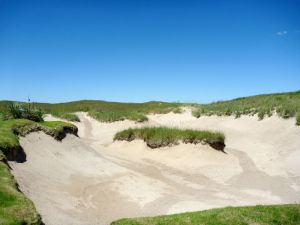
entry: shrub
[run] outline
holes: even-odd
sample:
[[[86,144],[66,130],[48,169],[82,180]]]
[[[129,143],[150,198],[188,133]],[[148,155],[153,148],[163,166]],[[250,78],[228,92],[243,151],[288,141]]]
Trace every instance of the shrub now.
[[[39,109],[35,108],[31,108],[30,105],[26,106],[25,105],[15,104],[13,103],[8,105],[8,116],[13,119],[26,119],[31,120],[37,122],[42,122],[43,120],[43,112]]]
[[[201,111],[199,110],[193,110],[192,113],[193,116],[197,118],[200,118],[201,114]]]

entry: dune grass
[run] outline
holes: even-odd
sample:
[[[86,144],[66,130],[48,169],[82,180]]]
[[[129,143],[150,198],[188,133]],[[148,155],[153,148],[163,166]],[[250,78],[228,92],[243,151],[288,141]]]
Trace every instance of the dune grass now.
[[[134,111],[114,111],[100,110],[98,111],[89,111],[88,115],[102,122],[108,122],[121,121],[126,119],[135,121],[139,122],[143,122],[148,120],[147,116],[140,112]]]
[[[147,120],[146,116],[151,113],[155,114],[172,112],[177,113],[181,113],[181,107],[186,106],[194,106],[193,115],[198,118],[202,115],[211,115],[228,116],[233,115],[237,118],[243,115],[258,115],[259,119],[264,119],[265,117],[273,115],[274,113],[283,118],[295,117],[300,114],[300,91],[294,92],[280,93],[259,95],[239,98],[227,101],[220,101],[208,104],[173,103],[161,102],[156,101],[141,103],[128,103],[112,102],[93,100],[86,100],[55,104],[41,103],[34,103],[35,107],[42,109],[44,113],[48,113],[58,117],[72,121],[77,121],[77,118],[71,113],[82,111],[87,112],[96,119],[106,122],[110,122],[127,119],[143,122]],[[5,109],[12,101],[0,101],[0,114],[5,111]]]
[[[71,124],[59,121],[43,122],[36,122],[25,119],[14,119],[12,120],[8,120],[0,121],[0,224],[11,225],[21,225],[25,224],[32,225],[36,225],[41,224],[41,220],[32,202],[28,199],[18,190],[17,185],[13,177],[10,173],[9,168],[7,163],[7,159],[12,160],[17,160],[18,154],[23,151],[20,145],[18,135],[25,135],[31,132],[41,130],[59,140],[64,136],[66,132],[77,134],[77,127]]]
[[[71,124],[64,122],[58,121],[54,121],[36,122],[24,119],[15,119],[9,120],[0,121],[0,149],[7,157],[11,150],[16,151],[20,148],[18,136],[19,135],[23,136],[33,131],[43,131],[57,139],[59,139],[64,136],[65,132],[69,132],[77,135],[77,127]]]
[[[224,144],[225,138],[224,134],[219,132],[203,131],[199,130],[185,129],[186,130],[181,129],[165,127],[145,127],[143,128],[130,128],[119,132],[114,135],[114,140],[122,140],[131,141],[135,139],[141,139],[145,141],[149,147],[154,148],[162,147],[166,146],[175,145],[181,141],[185,143],[193,143],[195,144],[200,143],[204,143],[212,145],[212,146],[217,145],[225,146]]]
[[[296,125],[300,126],[300,113],[298,113],[296,117]]]
[[[128,103],[112,102],[93,100],[84,100],[78,101],[56,104],[40,103],[34,103],[35,107],[42,109],[44,113],[52,114],[57,117],[65,119],[71,121],[77,121],[80,119],[72,113],[81,111],[85,112],[89,112],[90,116],[91,116],[98,120],[105,122],[110,122],[122,120],[126,119],[133,120],[138,122],[142,122],[147,120],[147,114],[156,113],[167,113],[173,111],[176,113],[181,113],[180,107],[184,104],[176,103],[157,102],[155,101],[151,102],[139,103]],[[0,112],[3,112],[11,102],[9,101],[0,101]]]
[[[208,225],[300,225],[300,204],[291,204],[289,205],[273,205],[242,207],[229,207],[217,209],[213,209],[204,211],[184,213],[164,216],[151,217],[127,219],[122,219],[111,223],[111,225],[181,225],[199,225],[203,224]]]
[[[294,117],[300,113],[300,91],[295,92],[282,93],[274,94],[270,94],[260,95],[248,97],[239,98],[228,101],[220,101],[213,103],[209,104],[195,105],[195,109],[192,114],[196,117],[200,117],[202,115],[220,115],[234,115],[238,118],[242,115],[253,115],[258,114],[259,119],[263,119],[267,116],[271,116],[276,112],[277,115],[283,118],[287,118]]]
[[[51,114],[52,115],[55,117],[63,119],[68,121],[75,122],[80,122],[80,120],[78,116],[76,114],[72,113],[60,112],[56,112],[52,111]]]
[[[37,225],[41,224],[41,219],[34,206],[32,202],[27,198],[18,190],[16,182],[11,174],[7,165],[5,162],[5,159],[4,155],[0,155],[0,224],[7,225],[21,225],[25,224],[30,225]]]

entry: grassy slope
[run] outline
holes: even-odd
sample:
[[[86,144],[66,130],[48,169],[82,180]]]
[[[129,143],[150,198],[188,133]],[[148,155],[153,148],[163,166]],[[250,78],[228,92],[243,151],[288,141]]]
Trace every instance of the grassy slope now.
[[[178,214],[165,216],[149,217],[144,218],[122,219],[111,223],[111,225],[180,225],[198,225],[202,224],[209,225],[278,225],[300,225],[300,205],[293,204],[295,205],[283,205],[263,206],[241,207],[229,207],[225,208],[208,210],[204,211],[187,213]]]
[[[35,224],[36,225],[41,224],[41,220],[32,202],[28,199],[20,192],[18,191],[16,182],[10,172],[7,165],[4,161],[4,157],[3,155],[1,160],[0,158],[0,224],[11,225],[21,225],[26,224],[31,225]]]
[[[149,147],[154,148],[166,146],[171,145],[178,144],[178,141],[182,141],[185,143],[194,143],[194,144],[202,142],[209,144],[218,143],[224,146],[225,135],[219,132],[203,131],[187,129],[184,130],[175,128],[161,127],[147,127],[145,128],[136,128],[132,129],[132,128],[121,131],[115,134],[114,140],[122,140],[131,141],[135,139],[141,139],[145,141]]]
[[[214,114],[219,115],[235,115],[238,117],[243,114],[252,114],[250,115],[258,114],[259,118],[262,119],[266,116],[270,116],[276,111],[279,116],[284,118],[295,117],[295,116],[300,117],[300,91],[295,92],[281,93],[273,94],[259,95],[248,97],[239,98],[228,101],[221,101],[209,104],[198,105],[196,110],[193,112],[194,116],[198,117],[202,115],[210,115]]]
[[[63,135],[66,130],[70,131],[72,133],[77,134],[77,127],[71,124],[59,121],[53,121],[49,122],[47,121],[39,123],[24,119],[16,119],[10,120],[0,121],[0,150],[7,156],[11,150],[16,150],[20,147],[17,134],[25,136],[29,132],[34,131],[41,130],[59,140],[62,134]]]
[[[0,224],[10,225],[37,224],[41,224],[40,218],[32,202],[28,199],[17,189],[17,185],[13,177],[10,173],[9,169],[6,163],[6,156],[11,156],[13,152],[21,150],[17,134],[23,135],[38,128],[58,139],[61,137],[62,133],[66,131],[76,133],[77,129],[74,125],[58,121],[37,123],[35,122],[23,119],[12,120],[0,121],[0,192]]]
[[[83,100],[81,101],[77,101],[64,103],[54,104],[40,103],[36,103],[35,106],[42,109],[44,111],[58,117],[69,120],[75,121],[79,118],[74,117],[72,113],[80,111],[89,112],[89,115],[101,121],[105,122],[109,122],[127,119],[134,120],[140,122],[147,120],[146,114],[153,113],[167,113],[171,111],[178,113],[180,113],[178,107],[183,104],[177,103],[154,102],[138,103],[127,103],[111,102],[92,100]],[[9,101],[0,101],[0,112],[4,111]]]
[[[77,120],[76,116],[68,115],[71,113],[81,111],[89,112],[90,115],[95,118],[102,121],[109,122],[118,120],[129,119],[139,121],[146,121],[146,115],[150,113],[167,113],[171,111],[180,113],[179,106],[190,105],[191,104],[169,103],[161,102],[131,103],[125,103],[111,102],[92,100],[81,100],[83,101],[78,101],[56,104],[36,103],[36,106],[41,108],[46,112],[65,119],[73,121]],[[295,92],[279,93],[253,96],[234,99],[229,101],[221,101],[209,104],[192,104],[197,109],[192,113],[197,117],[204,115],[210,115],[214,114],[219,115],[234,115],[238,117],[243,114],[257,114],[262,119],[267,115],[271,115],[277,110],[278,115],[284,118],[293,117],[297,117],[298,124],[300,124],[300,91]],[[5,108],[9,101],[0,101],[0,114]]]

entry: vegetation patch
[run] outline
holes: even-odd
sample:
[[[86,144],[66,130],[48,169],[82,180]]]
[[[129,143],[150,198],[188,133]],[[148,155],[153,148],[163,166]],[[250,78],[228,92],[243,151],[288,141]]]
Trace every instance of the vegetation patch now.
[[[300,113],[298,113],[298,115],[296,117],[296,125],[300,126]]]
[[[66,133],[71,133],[77,135],[78,130],[76,126],[72,124],[64,122],[58,121],[48,121],[38,123],[36,122],[24,119],[14,119],[12,120],[8,120],[0,121],[0,149],[9,160],[13,160],[21,154],[22,152],[19,142],[18,135],[23,136],[29,133],[36,131],[42,131],[58,140],[60,140],[65,137]]]
[[[179,140],[185,143],[191,143],[196,144],[200,143],[204,144],[208,144],[212,147],[218,150],[224,150],[225,144],[224,145],[225,138],[224,134],[219,132],[204,131],[188,129],[183,130],[183,129],[172,128],[164,127],[147,127],[143,128],[132,128],[121,131],[115,134],[114,140],[120,140],[131,141],[135,139],[141,139],[145,141],[150,148],[157,148],[161,147],[174,145],[179,144]]]
[[[34,206],[32,202],[22,194],[19,190],[16,182],[10,172],[4,155],[0,152],[0,224],[11,225],[21,225],[25,224],[28,225],[38,225],[42,224],[41,219]]]
[[[43,122],[36,122],[25,119],[13,119],[11,120],[6,120],[0,121],[0,224],[15,225],[21,225],[25,224],[32,225],[37,225],[42,224],[41,219],[36,210],[32,202],[23,195],[19,190],[16,182],[10,172],[7,160],[13,160],[23,162],[26,158],[25,154],[19,143],[18,135],[24,136],[31,132],[38,131],[42,131],[60,141],[67,133],[71,133],[77,135],[77,127],[71,124],[59,121]]]
[[[63,119],[68,121],[75,122],[80,122],[80,121],[79,117],[75,114],[73,113],[57,112],[51,112],[51,116],[52,115],[55,117]]]
[[[260,95],[248,97],[239,98],[228,101],[220,101],[213,103],[209,104],[195,105],[195,110],[193,110],[193,115],[198,118],[202,115],[208,115],[206,116],[216,115],[220,116],[224,115],[226,116],[235,115],[236,119],[242,115],[253,115],[257,114],[260,120],[273,115],[275,113],[282,118],[286,118],[295,117],[300,114],[300,91],[296,91],[298,92],[293,92],[273,94]]]
[[[5,106],[7,107],[2,111],[2,118],[3,120],[12,119],[26,119],[31,120],[37,122],[42,122],[43,120],[43,114],[42,110],[36,107],[35,106],[34,104],[30,103],[24,104],[26,103],[9,103]]]
[[[111,225],[182,225],[194,225],[198,224],[213,225],[227,225],[231,224],[238,225],[284,225],[296,225],[300,224],[300,204],[291,204],[289,205],[251,206],[249,207],[229,207],[217,209],[213,209],[204,211],[177,214],[173,215],[152,217],[139,218],[127,219],[122,219],[111,223]]]
[[[109,122],[118,121],[126,119],[133,120],[138,122],[142,122],[147,120],[147,114],[157,114],[168,113],[172,111],[176,113],[181,113],[180,107],[184,105],[180,103],[173,103],[159,102],[155,101],[142,103],[126,103],[112,102],[92,100],[84,100],[78,101],[56,104],[40,103],[34,103],[34,106],[40,109],[45,113],[51,114],[57,117],[71,121],[78,121],[79,119],[76,115],[74,116],[74,112],[78,112],[81,111],[85,112],[89,112],[89,115],[98,120],[105,122]],[[13,103],[9,101],[0,101],[0,112],[5,111],[9,104]],[[24,103],[18,103],[21,104],[26,104]]]
[[[121,121],[126,119],[135,121],[139,122],[143,122],[148,120],[147,116],[146,116],[142,113],[134,111],[113,111],[102,110],[98,111],[89,111],[88,115],[102,122],[108,122]]]

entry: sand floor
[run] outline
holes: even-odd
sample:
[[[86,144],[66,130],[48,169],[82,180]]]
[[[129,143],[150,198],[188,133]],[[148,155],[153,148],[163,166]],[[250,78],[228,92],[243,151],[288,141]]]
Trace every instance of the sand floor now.
[[[19,184],[22,191],[34,202],[46,225],[97,225],[108,224],[114,220],[125,217],[149,216],[207,209],[217,207],[243,205],[292,203],[300,202],[300,128],[294,125],[294,119],[283,120],[275,116],[258,121],[257,117],[243,116],[237,120],[232,117],[202,117],[198,119],[191,116],[190,109],[181,114],[174,114],[150,115],[148,122],[141,124],[130,121],[125,121],[110,123],[102,123],[88,117],[86,113],[77,113],[82,121],[76,124],[79,129],[79,138],[69,134],[65,139],[59,142],[41,132],[29,134],[24,138],[20,138],[21,144],[27,156],[27,161],[23,163],[10,162],[12,172]],[[138,140],[131,142],[113,142],[113,136],[117,131],[131,127],[162,125],[184,128],[205,129],[221,131],[226,135],[226,154],[203,145],[181,144],[176,146],[157,149],[149,149],[143,141]],[[54,120],[49,115],[47,120]]]

